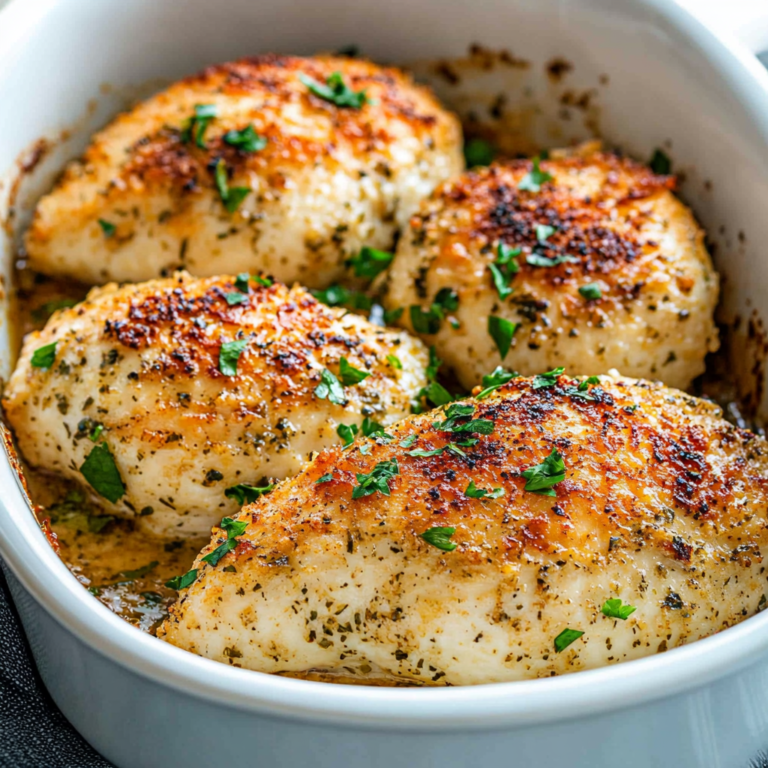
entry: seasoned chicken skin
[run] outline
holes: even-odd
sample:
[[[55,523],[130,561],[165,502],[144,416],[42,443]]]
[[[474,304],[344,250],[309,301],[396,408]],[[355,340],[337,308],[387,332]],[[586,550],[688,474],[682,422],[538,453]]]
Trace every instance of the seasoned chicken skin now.
[[[410,411],[410,401],[425,383],[426,351],[421,343],[406,333],[374,326],[363,318],[326,307],[301,288],[275,284],[269,287],[228,277],[197,279],[181,272],[172,278],[119,288],[113,285],[93,290],[81,305],[55,313],[43,331],[28,335],[2,403],[25,459],[33,466],[90,485],[109,512],[138,517],[144,527],[161,534],[208,534],[212,524],[242,507],[243,495],[224,491],[239,484],[258,485],[263,478],[284,478],[299,471],[314,450],[339,442],[338,424],[361,426],[366,416],[368,431],[403,417]]]
[[[347,452],[334,447],[323,451],[304,471],[215,530],[160,634],[176,646],[224,662],[270,673],[330,670],[363,678],[378,674],[428,684],[475,684],[543,677],[629,660],[678,646],[721,630],[757,612],[766,585],[762,555],[767,543],[768,446],[763,439],[724,422],[717,406],[660,385],[616,376],[593,383],[564,376],[514,380],[487,396],[400,421],[383,437],[359,440]]]
[[[287,284],[297,280],[308,287],[323,287],[349,273],[344,264],[364,246],[387,250],[420,202],[440,182],[463,170],[459,121],[441,107],[428,89],[415,85],[402,71],[351,58],[263,56],[215,66],[181,81],[119,117],[96,136],[82,159],[70,165],[54,191],[41,200],[25,242],[32,267],[47,274],[69,276],[86,283],[148,280],[181,268],[202,276],[264,270]],[[332,94],[337,102],[315,94]]]
[[[517,160],[474,170],[441,186],[423,205],[400,240],[388,278],[387,307],[403,307],[402,324],[413,329],[410,306],[428,313],[435,300],[449,317],[418,328],[469,389],[499,361],[526,376],[561,365],[573,373],[595,375],[614,367],[629,375],[662,380],[670,386],[685,388],[704,370],[704,356],[719,346],[713,315],[718,296],[718,279],[704,245],[704,234],[688,208],[673,195],[674,178],[654,175],[648,168],[586,145],[578,152],[556,154],[540,162]]]

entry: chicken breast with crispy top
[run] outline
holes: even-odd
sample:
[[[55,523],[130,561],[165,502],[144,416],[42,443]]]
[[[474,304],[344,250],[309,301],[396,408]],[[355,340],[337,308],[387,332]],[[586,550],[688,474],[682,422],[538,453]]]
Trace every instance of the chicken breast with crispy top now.
[[[181,583],[182,591],[160,633],[168,642],[206,657],[260,671],[296,673],[323,669],[362,679],[380,676],[430,684],[474,684],[542,677],[602,666],[667,650],[724,629],[757,612],[766,588],[762,557],[768,542],[768,446],[764,439],[726,423],[715,405],[659,385],[614,376],[594,382],[553,375],[512,381],[496,391],[399,422],[384,435],[357,441],[351,449],[327,448],[300,474],[222,524]]]
[[[86,283],[149,280],[181,267],[202,276],[263,270],[288,283],[298,281],[310,287],[322,287],[357,270],[345,268],[345,261],[357,255],[362,246],[391,250],[395,235],[434,186],[463,169],[460,125],[455,117],[442,108],[428,89],[415,85],[402,71],[355,59],[325,56],[309,58],[267,55],[215,66],[181,81],[119,117],[94,137],[83,158],[70,166],[53,192],[41,200],[25,242],[32,267],[47,274],[69,276]]]
[[[454,370],[465,387],[472,387],[499,362],[527,376],[559,366],[578,374],[598,374],[614,366],[627,375],[657,379],[684,389],[704,370],[704,357],[719,346],[713,315],[718,297],[718,279],[704,245],[704,234],[689,209],[674,196],[675,179],[656,175],[642,165],[586,146],[579,152],[554,154],[551,160],[515,160],[472,171],[441,186],[424,204],[401,239],[388,278],[387,307],[404,307],[403,324],[420,332]]]
[[[173,278],[118,288],[94,289],[81,305],[55,313],[43,331],[29,334],[2,402],[25,459],[33,466],[82,482],[98,493],[107,512],[138,517],[144,527],[163,534],[206,534],[223,515],[236,513],[244,501],[256,497],[262,478],[284,478],[299,471],[314,450],[346,440],[360,427],[369,433],[410,413],[410,401],[426,383],[427,354],[422,344],[406,333],[375,326],[363,318],[324,306],[302,289],[222,277],[197,280],[182,272]],[[336,431],[340,423],[348,425],[340,438]]]

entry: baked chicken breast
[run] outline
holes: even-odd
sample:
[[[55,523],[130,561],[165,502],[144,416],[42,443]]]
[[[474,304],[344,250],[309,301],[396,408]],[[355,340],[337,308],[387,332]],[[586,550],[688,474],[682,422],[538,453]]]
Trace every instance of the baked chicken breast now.
[[[54,190],[40,201],[25,242],[32,268],[45,273],[71,277],[88,284],[152,279],[182,268],[196,275],[235,274],[246,270],[267,272],[284,282],[321,288],[347,274],[353,278],[359,270],[344,265],[365,246],[387,251],[422,199],[439,183],[463,169],[459,120],[442,108],[427,88],[416,86],[404,72],[355,59],[324,56],[309,58],[266,55],[211,67],[176,84],[119,117],[97,135],[81,160],[71,164]]]
[[[755,613],[764,601],[768,458],[766,440],[724,422],[717,406],[661,385],[609,375],[591,380],[553,374],[514,380],[494,391],[398,422],[383,435],[356,441],[351,449],[327,448],[303,471],[231,519],[224,520],[179,586],[183,589],[159,634],[174,645],[222,662],[276,674],[324,670],[364,679],[378,677],[441,685],[477,684],[548,676],[597,667],[670,649],[721,630]]]
[[[588,145],[573,153],[554,153],[548,161],[515,160],[472,171],[441,186],[422,206],[401,238],[387,280],[386,306],[403,307],[402,324],[421,333],[455,372],[466,388],[476,385],[484,373],[499,362],[525,375],[559,366],[578,374],[598,374],[614,367],[629,375],[660,380],[683,389],[704,370],[704,356],[718,348],[718,333],[712,317],[718,298],[718,279],[704,245],[704,234],[689,209],[674,196],[675,178],[656,175],[646,167]]]
[[[304,290],[246,276],[197,279],[181,272],[172,278],[119,288],[113,285],[93,290],[81,305],[55,313],[42,331],[28,335],[2,403],[25,459],[34,467],[77,480],[96,492],[107,512],[138,517],[144,528],[165,535],[207,535],[212,525],[258,495],[263,478],[284,478],[297,472],[315,450],[350,439],[356,429],[371,432],[410,413],[410,401],[426,383],[427,352],[421,343],[406,333],[373,325],[364,318],[322,305]]]

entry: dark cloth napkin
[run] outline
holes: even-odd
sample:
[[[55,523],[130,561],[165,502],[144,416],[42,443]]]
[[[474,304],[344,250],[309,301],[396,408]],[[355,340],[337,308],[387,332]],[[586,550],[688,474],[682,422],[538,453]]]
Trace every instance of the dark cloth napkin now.
[[[36,670],[3,574],[0,568],[0,768],[111,768],[111,764],[95,752],[79,735],[60,712],[46,691]]]

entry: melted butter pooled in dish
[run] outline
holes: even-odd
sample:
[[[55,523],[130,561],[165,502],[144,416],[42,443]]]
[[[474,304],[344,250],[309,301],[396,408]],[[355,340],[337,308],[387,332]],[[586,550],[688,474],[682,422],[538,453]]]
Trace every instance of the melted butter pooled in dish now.
[[[762,553],[768,542],[764,521],[768,507],[768,447],[765,440],[723,421],[718,406],[661,385],[614,376],[576,380],[555,372],[530,379],[515,379],[493,391],[392,425],[386,435],[359,440],[349,449],[327,448],[301,473],[214,530],[213,538],[198,558],[159,635],[175,645],[216,660],[266,672],[355,671],[362,680],[376,670],[404,679],[433,684],[465,685],[550,676],[638,658],[699,639],[737,623],[758,610],[764,588]]]
[[[115,518],[88,500],[84,492],[77,486],[50,475],[26,469],[25,476],[32,498],[44,507],[44,513],[51,520],[49,538],[63,560],[78,579],[95,597],[123,619],[146,632],[154,634],[176,596],[176,592],[165,585],[177,573],[187,569],[208,538],[159,537],[137,529],[133,521]]]

